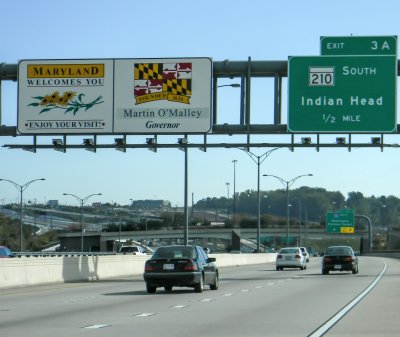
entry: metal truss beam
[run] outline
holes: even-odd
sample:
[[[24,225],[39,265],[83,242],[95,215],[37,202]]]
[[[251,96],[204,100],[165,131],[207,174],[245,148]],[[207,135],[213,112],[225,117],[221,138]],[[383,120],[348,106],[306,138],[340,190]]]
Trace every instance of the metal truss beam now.
[[[204,151],[208,148],[232,148],[243,149],[245,150],[251,148],[287,148],[292,151],[297,148],[309,148],[318,150],[321,148],[347,148],[350,152],[352,148],[379,148],[383,151],[383,148],[399,148],[400,144],[393,143],[391,144],[384,144],[377,142],[375,143],[249,143],[251,144],[243,143],[190,143],[184,144],[185,148],[196,148]],[[91,145],[90,148],[92,152],[96,152],[97,149],[108,149],[125,150],[121,152],[124,152],[128,149],[182,149],[183,145],[178,143],[174,144],[158,144],[154,145],[144,144],[101,144]],[[34,152],[40,149],[52,149],[64,152],[68,149],[72,150],[77,149],[88,149],[88,145],[82,144],[65,144],[61,145],[33,144],[10,144],[2,146],[11,149],[21,149]]]

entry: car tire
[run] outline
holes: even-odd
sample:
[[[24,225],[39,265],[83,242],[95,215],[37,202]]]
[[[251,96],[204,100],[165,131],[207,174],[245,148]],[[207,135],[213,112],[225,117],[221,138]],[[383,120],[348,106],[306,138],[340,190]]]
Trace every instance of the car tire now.
[[[276,267],[276,271],[279,271],[281,269],[278,267]]]
[[[329,271],[326,269],[322,269],[322,274],[325,275],[329,274]]]
[[[357,274],[358,272],[358,267],[357,267],[353,269],[352,270],[352,274]]]
[[[204,289],[204,282],[203,275],[200,279],[199,283],[195,285],[194,290],[197,293],[202,293]]]
[[[215,275],[214,282],[214,284],[211,284],[210,287],[211,290],[217,290],[219,287],[219,276],[217,272]]]
[[[169,291],[168,292],[172,291],[172,286],[168,285],[170,286],[164,286],[165,291]]]
[[[156,287],[152,286],[148,284],[146,284],[146,287],[147,293],[151,294],[156,293]]]

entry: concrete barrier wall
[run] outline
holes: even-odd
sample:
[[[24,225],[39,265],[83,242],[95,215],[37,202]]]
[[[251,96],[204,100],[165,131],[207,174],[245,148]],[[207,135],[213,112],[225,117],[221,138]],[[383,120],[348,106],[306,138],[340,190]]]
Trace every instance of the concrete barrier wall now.
[[[380,257],[384,257],[400,259],[400,251],[372,251],[374,252],[369,252],[363,255],[369,256]]]
[[[0,259],[0,288],[6,288],[22,286],[79,281],[88,281],[108,279],[121,276],[138,275],[143,273],[145,261],[149,259],[149,256],[126,255],[116,255],[98,256],[94,255],[92,256],[72,256],[50,257],[26,257],[6,259]],[[260,264],[275,261],[276,253],[268,253],[266,254],[210,254],[210,257],[216,257],[218,267],[253,264]]]
[[[219,267],[225,267],[238,265],[259,264],[271,262],[275,262],[277,253],[262,253],[260,254],[209,254],[210,257],[216,257],[217,260],[216,263]]]

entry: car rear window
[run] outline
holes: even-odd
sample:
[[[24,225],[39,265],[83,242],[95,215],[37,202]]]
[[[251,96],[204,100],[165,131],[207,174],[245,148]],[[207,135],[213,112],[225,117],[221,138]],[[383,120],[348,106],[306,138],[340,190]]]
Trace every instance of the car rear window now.
[[[181,246],[183,247],[161,247],[157,249],[153,256],[153,258],[157,259],[168,258],[185,258],[190,259],[194,258],[194,253],[193,248],[189,247],[187,247]]]
[[[122,247],[121,250],[121,252],[137,252],[140,250],[136,247]]]
[[[278,253],[283,254],[294,254],[298,253],[298,249],[294,248],[290,248],[292,249],[280,249],[282,250]]]
[[[346,247],[337,247],[333,248],[328,248],[326,252],[326,255],[351,255],[352,253],[350,249]]]

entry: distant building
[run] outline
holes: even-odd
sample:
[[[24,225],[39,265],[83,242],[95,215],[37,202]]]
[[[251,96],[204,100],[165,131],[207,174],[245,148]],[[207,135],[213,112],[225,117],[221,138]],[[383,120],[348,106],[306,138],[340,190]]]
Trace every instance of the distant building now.
[[[134,208],[139,209],[158,209],[167,207],[171,207],[171,203],[169,201],[163,200],[132,200],[131,206]]]
[[[47,206],[52,207],[58,207],[59,205],[59,204],[58,200],[48,200],[47,202]]]

